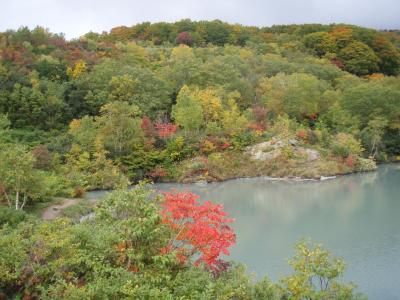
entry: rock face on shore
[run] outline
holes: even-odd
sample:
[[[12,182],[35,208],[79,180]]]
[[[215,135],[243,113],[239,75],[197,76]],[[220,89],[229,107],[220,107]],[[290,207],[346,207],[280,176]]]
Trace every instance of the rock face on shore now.
[[[298,157],[302,157],[308,162],[317,160],[321,157],[320,153],[316,150],[311,149],[299,146],[297,141],[293,139],[286,141],[288,142],[274,139],[269,140],[271,141],[264,142],[247,147],[245,150],[253,159],[262,161],[266,161],[275,159],[281,155],[285,151],[290,151],[292,156]]]
[[[283,140],[277,138],[273,138],[268,141],[255,144],[247,147],[242,151],[239,150],[214,153],[208,156],[197,157],[184,161],[179,167],[180,172],[177,181],[183,183],[221,181],[236,178],[265,176],[269,177],[302,180],[306,179],[311,180],[323,180],[332,178],[337,175],[361,172],[372,171],[376,169],[376,164],[372,159],[355,156],[350,160],[343,157],[333,155],[328,149],[326,151],[313,149],[300,144],[298,140],[294,139]]]

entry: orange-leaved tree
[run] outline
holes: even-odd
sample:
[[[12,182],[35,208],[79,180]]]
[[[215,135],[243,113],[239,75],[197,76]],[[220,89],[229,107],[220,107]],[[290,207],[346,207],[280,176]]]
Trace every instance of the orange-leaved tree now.
[[[206,201],[202,204],[197,202],[199,196],[189,192],[181,192],[173,191],[164,193],[163,209],[162,213],[164,222],[170,226],[174,234],[171,239],[165,251],[177,251],[179,259],[183,262],[192,257],[197,257],[195,264],[198,265],[202,263],[211,268],[216,268],[223,262],[218,258],[222,254],[229,255],[228,248],[236,243],[236,237],[234,231],[227,225],[235,220],[228,217],[227,213],[223,211],[222,205]]]

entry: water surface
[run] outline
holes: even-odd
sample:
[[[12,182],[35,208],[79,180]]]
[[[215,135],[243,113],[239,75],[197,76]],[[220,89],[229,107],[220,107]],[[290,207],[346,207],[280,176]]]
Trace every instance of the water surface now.
[[[193,184],[156,184],[155,188],[162,190],[176,189],[181,190],[188,190],[201,195],[202,199],[224,204],[224,208],[236,221],[233,226],[237,234],[237,245],[232,247],[231,258],[247,265],[249,272],[255,272],[259,277],[268,274],[271,279],[276,280],[290,271],[287,261],[294,253],[293,246],[303,237],[310,237],[317,242],[321,242],[333,253],[344,258],[347,264],[345,279],[357,283],[360,291],[368,295],[370,299],[399,299],[400,291],[400,165],[386,165],[379,167],[377,172],[343,176],[336,179],[319,182],[311,181],[298,182],[290,181],[272,181],[265,178],[240,179],[203,185]],[[89,193],[89,197],[99,195]]]

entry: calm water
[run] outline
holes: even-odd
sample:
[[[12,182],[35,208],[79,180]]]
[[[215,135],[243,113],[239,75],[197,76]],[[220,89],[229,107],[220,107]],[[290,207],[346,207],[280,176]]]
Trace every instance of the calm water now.
[[[274,280],[290,272],[287,260],[294,254],[293,245],[303,237],[310,237],[317,242],[321,242],[336,255],[343,257],[347,263],[346,280],[357,283],[360,291],[368,295],[370,299],[400,299],[400,165],[380,166],[377,172],[345,176],[321,182],[305,182],[273,181],[261,178],[242,179],[204,185],[158,184],[154,186],[158,189],[167,190],[174,188],[181,190],[189,190],[200,195],[203,199],[225,204],[224,208],[236,221],[233,226],[237,234],[237,245],[232,248],[231,258],[247,264],[249,272],[255,272],[259,277],[267,274]],[[98,195],[89,193],[89,197]]]

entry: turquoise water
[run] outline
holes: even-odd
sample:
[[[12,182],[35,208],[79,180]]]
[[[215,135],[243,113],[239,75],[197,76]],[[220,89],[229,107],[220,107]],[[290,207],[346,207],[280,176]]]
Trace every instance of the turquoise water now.
[[[344,176],[320,182],[310,181],[297,182],[291,181],[273,181],[263,178],[241,179],[203,185],[193,184],[158,184],[154,187],[163,191],[173,188],[180,190],[188,190],[201,195],[202,199],[224,204],[224,208],[236,221],[233,226],[237,234],[237,244],[232,248],[231,258],[247,265],[249,272],[255,272],[259,277],[267,274],[274,280],[290,272],[287,260],[294,254],[293,245],[303,237],[310,237],[317,242],[321,242],[333,253],[344,258],[347,263],[345,280],[358,283],[358,290],[368,295],[370,299],[400,299],[400,165],[380,166],[376,172]],[[99,192],[89,193],[88,197],[100,196]]]

